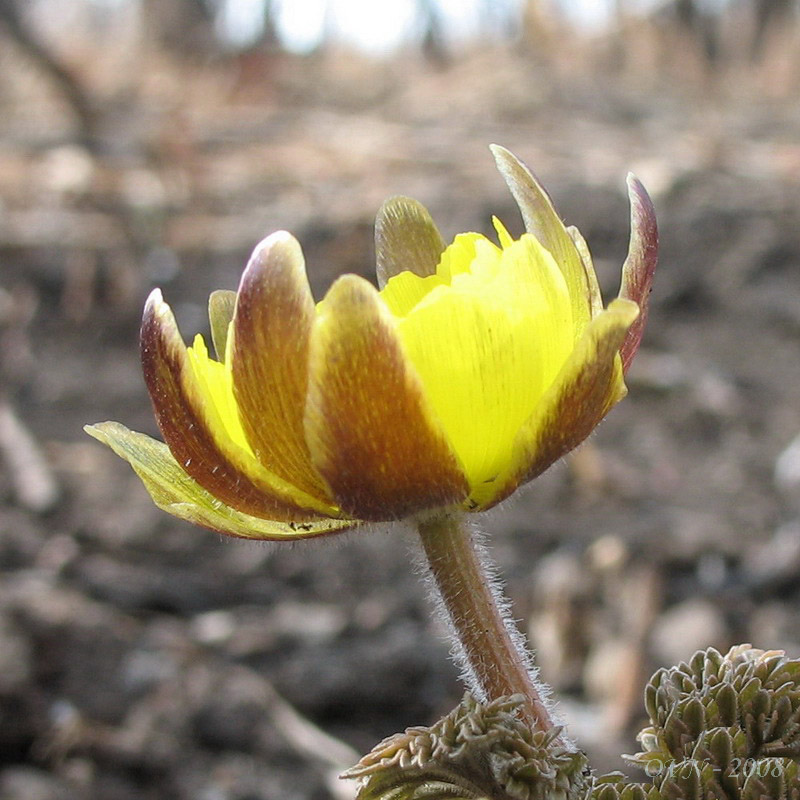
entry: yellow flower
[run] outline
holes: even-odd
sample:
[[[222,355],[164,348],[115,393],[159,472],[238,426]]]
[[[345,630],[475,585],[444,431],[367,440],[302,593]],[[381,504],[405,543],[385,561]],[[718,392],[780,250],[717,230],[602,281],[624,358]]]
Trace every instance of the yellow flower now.
[[[640,183],[630,175],[631,243],[619,296],[604,310],[588,248],[577,230],[563,225],[533,174],[506,149],[493,147],[498,166],[522,212],[527,231],[516,242],[496,219],[499,246],[477,233],[460,234],[447,249],[426,210],[412,199],[393,198],[383,205],[375,225],[380,291],[355,274],[340,277],[316,306],[311,295],[299,244],[286,232],[273,233],[256,248],[236,292],[215,292],[210,299],[211,330],[217,358],[211,358],[201,335],[187,348],[158,289],[147,300],[141,334],[142,367],[165,444],[111,422],[87,427],[87,431],[132,464],[158,506],[176,516],[225,533],[252,538],[279,539],[314,536],[344,530],[365,521],[387,521],[446,506],[478,511],[492,507],[583,441],[626,391],[623,376],[641,340],[656,257],[657,235],[653,206]]]

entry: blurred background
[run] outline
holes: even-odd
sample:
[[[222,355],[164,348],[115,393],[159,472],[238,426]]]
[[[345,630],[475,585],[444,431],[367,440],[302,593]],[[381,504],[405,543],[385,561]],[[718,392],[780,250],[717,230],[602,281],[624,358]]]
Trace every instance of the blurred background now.
[[[698,648],[743,642],[800,653],[800,4],[791,0],[586,1],[390,0],[0,0],[0,797],[4,800],[250,800],[352,797],[335,773],[383,737],[415,724],[429,724],[454,706],[463,693],[416,571],[412,536],[400,529],[287,547],[232,541],[178,522],[155,509],[129,467],[82,433],[84,423],[111,419],[156,434],[138,364],[137,331],[144,298],[160,285],[187,337],[207,329],[205,305],[211,289],[234,288],[252,246],[275,229],[288,228],[302,241],[317,297],[344,270],[373,277],[372,219],[385,196],[406,193],[427,204],[447,238],[464,229],[488,232],[493,212],[518,234],[522,223],[487,150],[492,141],[508,146],[539,174],[566,220],[580,228],[591,246],[607,299],[615,294],[629,234],[624,174],[635,170],[654,196],[662,232],[662,253],[645,344],[629,376],[630,394],[582,449],[483,521],[521,623],[579,741],[602,770],[621,768],[643,721],[642,686],[653,669],[688,658]]]

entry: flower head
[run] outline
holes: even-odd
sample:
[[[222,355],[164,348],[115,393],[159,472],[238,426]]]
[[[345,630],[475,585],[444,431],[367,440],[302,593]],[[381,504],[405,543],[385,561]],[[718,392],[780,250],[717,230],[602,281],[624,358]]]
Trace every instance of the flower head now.
[[[577,229],[564,227],[547,195],[527,168],[507,150],[493,147],[498,166],[522,212],[527,232],[515,241],[495,219],[499,246],[477,233],[460,234],[447,248],[427,211],[412,199],[394,198],[384,203],[375,225],[379,290],[355,274],[339,277],[319,304],[312,299],[300,245],[285,231],[268,236],[254,251],[236,292],[214,292],[209,303],[214,359],[200,335],[186,348],[171,311],[156,289],[146,303],[141,334],[142,368],[165,444],[111,422],[86,428],[132,464],[158,506],[177,516],[232,535],[270,539],[306,537],[343,530],[364,521],[386,521],[450,505],[474,512],[492,507],[583,441],[626,391],[623,378],[641,338],[656,259],[657,235],[653,206],[639,181],[630,175],[631,242],[619,296],[604,309],[588,249]]]

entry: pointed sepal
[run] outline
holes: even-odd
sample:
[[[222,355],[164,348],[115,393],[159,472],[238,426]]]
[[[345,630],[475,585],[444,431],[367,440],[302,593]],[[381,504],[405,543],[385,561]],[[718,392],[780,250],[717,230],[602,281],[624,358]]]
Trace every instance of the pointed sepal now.
[[[627,372],[640,344],[647,320],[649,307],[649,299],[658,257],[658,229],[654,206],[650,197],[642,184],[633,174],[628,174],[627,183],[631,209],[631,228],[628,254],[623,266],[621,286],[619,296],[634,302],[641,308],[639,316],[630,329],[620,351],[624,372]]]
[[[499,170],[520,209],[527,232],[532,234],[552,255],[565,277],[572,302],[576,336],[580,335],[591,318],[591,293],[585,270],[585,265],[567,229],[557,213],[549,195],[526,165],[509,151],[498,145],[490,145],[491,150]]]

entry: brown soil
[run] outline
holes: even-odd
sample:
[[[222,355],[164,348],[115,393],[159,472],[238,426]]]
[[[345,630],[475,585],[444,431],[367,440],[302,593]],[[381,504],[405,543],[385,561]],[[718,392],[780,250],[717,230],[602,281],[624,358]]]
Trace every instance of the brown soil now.
[[[143,80],[139,95],[107,102],[100,150],[92,155],[70,144],[68,116],[46,92],[35,105],[19,90],[28,74],[3,86],[0,163],[0,365],[4,459],[0,471],[0,797],[10,800],[321,798],[347,796],[333,776],[358,752],[408,725],[428,724],[455,705],[462,691],[415,567],[413,536],[400,529],[283,547],[231,541],[181,523],[154,509],[130,468],[81,433],[82,424],[107,419],[156,433],[137,363],[137,322],[148,288],[161,285],[187,336],[205,328],[204,305],[212,288],[233,288],[251,247],[272,229],[289,228],[301,239],[317,294],[341,271],[372,274],[371,219],[384,197],[401,192],[423,200],[447,235],[474,228],[488,232],[493,212],[519,232],[518,216],[486,149],[491,141],[510,147],[539,173],[566,219],[580,228],[593,249],[606,297],[614,295],[628,237],[624,174],[633,168],[654,194],[662,232],[662,257],[645,344],[630,376],[630,394],[576,457],[554,469],[482,521],[521,625],[539,647],[545,676],[555,684],[573,731],[602,768],[618,768],[641,721],[641,687],[651,671],[708,644],[722,649],[741,641],[800,654],[800,467],[786,454],[776,481],[776,462],[800,430],[800,106],[751,97],[718,98],[555,79],[516,57],[484,52],[435,72],[412,62],[383,68],[275,59],[233,74],[202,70]]]

